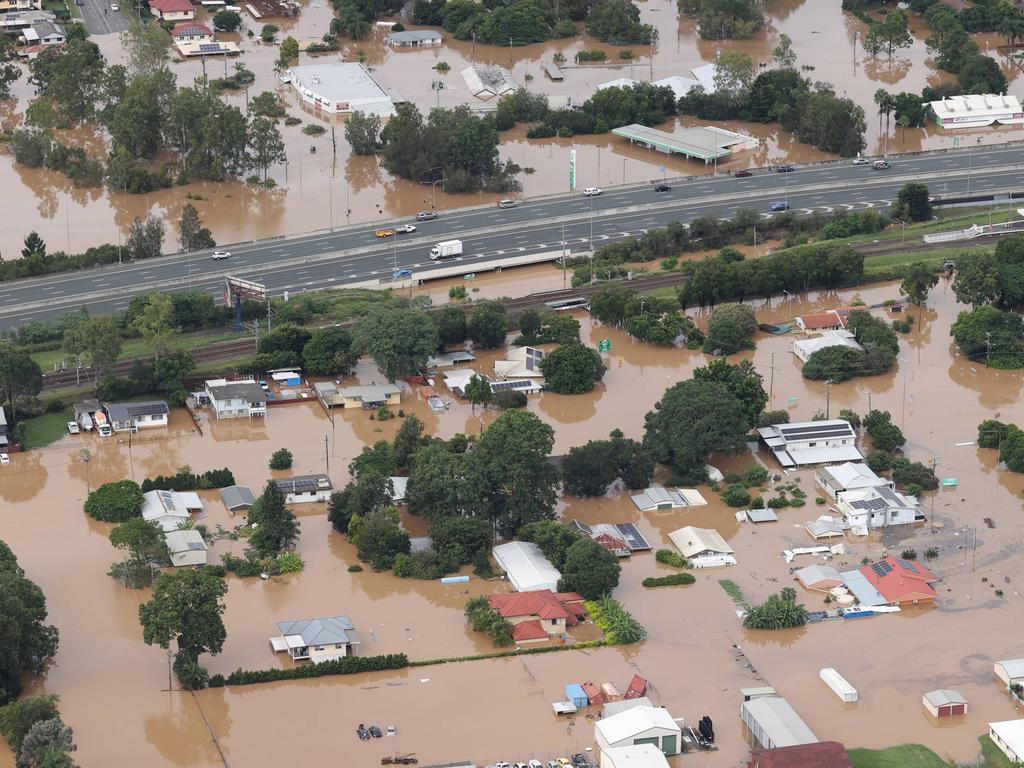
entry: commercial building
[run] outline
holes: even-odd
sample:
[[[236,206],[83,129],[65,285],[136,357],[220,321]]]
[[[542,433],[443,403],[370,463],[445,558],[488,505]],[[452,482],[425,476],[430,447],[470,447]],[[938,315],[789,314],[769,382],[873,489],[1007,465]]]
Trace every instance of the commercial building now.
[[[824,467],[816,471],[814,482],[833,498],[837,498],[839,492],[852,491],[883,487],[895,488],[894,482],[885,478],[880,477],[865,464],[861,462],[848,462],[835,466]]]
[[[914,604],[934,601],[937,595],[930,583],[937,580],[935,575],[918,562],[890,556],[880,561],[862,566],[859,571],[884,599],[886,604],[893,605]]]
[[[106,404],[104,408],[110,423],[115,432],[128,431],[136,431],[142,428],[164,426],[168,425],[169,409],[167,403],[163,401],[144,401],[140,402]]]
[[[355,654],[355,646],[360,643],[351,620],[348,616],[340,615],[305,620],[280,622],[276,624],[281,633],[280,637],[269,638],[271,645],[275,652],[287,651],[293,660],[309,660],[315,663],[337,660]]]
[[[793,467],[861,460],[863,456],[856,446],[856,435],[849,422],[840,419],[774,425],[757,429],[760,438],[783,467]]]
[[[180,492],[168,490],[154,490],[143,494],[142,516],[144,520],[159,525],[164,532],[177,530],[181,524],[189,521],[191,513],[203,510],[203,502],[195,492]]]
[[[734,552],[717,530],[686,526],[670,533],[669,538],[683,556],[690,560],[693,568],[733,565],[737,562],[733,556]]]
[[[556,592],[561,574],[546,558],[535,543],[522,541],[513,541],[493,547],[492,553],[497,564],[506,574],[510,582],[518,592],[527,592],[541,590]]]
[[[922,697],[922,704],[931,715],[936,718],[943,718],[967,714],[968,709],[967,701],[958,691],[947,689],[939,689],[927,692]]]
[[[1016,763],[1024,762],[1024,719],[1002,721],[988,724],[989,728],[989,736],[993,742],[1011,762]]]
[[[267,411],[267,394],[254,380],[244,380],[229,382],[223,378],[205,381],[205,394],[213,409],[216,419],[249,418],[256,416],[265,416]]]
[[[183,21],[195,19],[195,9],[190,0],[149,0],[149,7],[153,14],[157,19],[170,21]]]
[[[301,101],[316,110],[329,115],[347,114],[357,111],[382,116],[390,116],[395,114],[393,99],[360,62],[347,62],[338,64],[316,64],[291,67],[288,71],[291,84],[298,94]]]
[[[754,751],[748,764],[748,768],[852,768],[852,762],[846,749],[841,743],[831,741]]]
[[[390,45],[394,47],[417,47],[437,45],[441,44],[442,40],[442,35],[434,30],[406,30],[404,31],[391,31],[388,35]]]
[[[682,748],[682,728],[664,708],[649,706],[638,706],[595,722],[594,729],[595,740],[600,750],[644,744],[650,744],[656,747],[665,755],[678,755]]]
[[[510,622],[513,628],[512,635],[514,641],[518,643],[539,641],[564,635],[569,627],[576,626],[585,615],[585,611],[582,606],[584,598],[576,593],[556,593],[546,589],[534,591],[495,595],[488,597],[491,606],[500,616]]]
[[[970,94],[950,97],[928,103],[928,107],[937,124],[948,129],[956,129],[988,126],[997,123],[1008,125],[1016,125],[1024,123],[1024,111],[1017,96],[1005,94]]]
[[[828,330],[817,336],[811,338],[794,341],[791,348],[794,355],[805,364],[814,353],[826,348],[840,346],[860,351],[864,348],[854,340],[854,334],[844,329]]]
[[[1019,685],[1024,684],[1024,659],[997,660],[994,665],[994,674],[1005,684],[1008,690],[1015,685]]]
[[[631,124],[612,129],[613,134],[629,140],[631,144],[639,144],[666,154],[680,154],[709,162],[732,155],[736,152],[755,149],[759,144],[756,138],[712,126],[694,127],[670,133],[639,124]]]
[[[620,700],[605,702],[602,706],[602,711],[601,718],[607,718],[620,713],[637,706],[646,706],[650,707],[654,706],[652,701],[646,696],[641,696],[636,698],[624,698]]]
[[[668,768],[669,764],[665,755],[658,747],[653,744],[643,743],[620,747],[610,747],[601,750],[599,768]]]
[[[165,540],[171,557],[172,565],[177,567],[206,565],[208,558],[208,548],[200,532],[192,529],[174,530],[165,532]]]
[[[333,488],[329,477],[324,474],[314,474],[274,480],[275,485],[285,494],[285,499],[287,504],[318,502],[324,502],[329,501]]]
[[[764,696],[751,699],[742,703],[740,712],[742,721],[746,724],[757,744],[766,749],[806,744],[817,743],[818,739],[785,699],[777,696]]]

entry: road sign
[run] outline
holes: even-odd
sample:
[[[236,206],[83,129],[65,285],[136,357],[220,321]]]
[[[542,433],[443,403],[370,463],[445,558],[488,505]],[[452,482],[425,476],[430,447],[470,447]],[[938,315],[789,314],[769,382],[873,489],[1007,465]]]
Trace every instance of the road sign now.
[[[468,280],[467,281],[476,279],[475,278],[475,273],[469,273],[465,275],[464,276],[464,280]]]
[[[611,347],[611,340],[608,338],[599,340],[598,353],[610,353]]]
[[[664,165],[660,165],[659,168],[660,173],[665,174],[667,170],[666,166]]]
[[[957,484],[957,479],[952,477],[943,478],[942,485],[946,487],[956,487],[958,483]]]
[[[571,149],[569,156],[569,191],[571,192],[576,190],[576,149]]]
[[[959,137],[954,137],[953,140],[953,146],[958,148],[960,141]]]

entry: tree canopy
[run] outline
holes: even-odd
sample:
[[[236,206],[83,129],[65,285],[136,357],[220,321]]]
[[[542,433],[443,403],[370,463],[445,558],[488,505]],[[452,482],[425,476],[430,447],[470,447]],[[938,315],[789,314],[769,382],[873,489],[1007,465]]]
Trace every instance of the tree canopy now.
[[[285,504],[285,495],[273,480],[267,482],[263,492],[250,508],[247,521],[255,528],[250,538],[251,545],[264,554],[277,554],[293,547],[298,538],[300,526],[294,514]]]
[[[960,351],[973,361],[984,361],[987,366],[1003,369],[1012,369],[1024,367],[1024,319],[1014,312],[1001,310],[991,305],[981,305],[970,311],[960,312],[950,331]]]
[[[140,622],[143,628],[143,638],[146,643],[168,649],[174,641],[180,650],[194,658],[205,652],[217,655],[222,649],[226,636],[222,615],[225,609],[222,599],[227,592],[227,586],[222,578],[203,570],[181,570],[162,574],[157,578],[151,600],[139,606]]]
[[[6,704],[21,694],[23,675],[40,674],[57,650],[59,634],[57,628],[44,624],[47,617],[46,599],[41,589],[26,577],[9,547],[0,540],[0,638],[4,638],[0,645],[0,705]],[[4,709],[0,709],[0,727],[9,741],[8,729],[11,725]]]
[[[373,308],[357,321],[354,331],[356,346],[370,355],[386,378],[392,382],[412,375],[425,365],[427,358],[438,349],[438,337],[436,324],[432,316],[427,313],[404,307],[378,307]]]
[[[618,584],[621,570],[617,557],[599,543],[588,537],[583,537],[571,544],[566,551],[564,562],[560,568],[562,576],[558,584],[559,591],[572,591],[578,593],[588,600],[594,600],[610,594]]]
[[[608,440],[592,440],[581,446],[573,446],[563,460],[562,467],[565,489],[570,494],[582,497],[599,496],[605,494],[609,485],[620,478],[628,489],[638,489],[648,487],[656,465],[650,454],[639,442],[619,436],[615,436]]]
[[[140,516],[144,501],[141,487],[132,480],[125,479],[120,481],[110,482],[101,485],[90,493],[84,505],[85,512],[95,519],[110,522],[125,522],[131,518]]]
[[[546,384],[551,391],[563,394],[579,394],[593,390],[596,382],[601,380],[605,372],[605,367],[600,355],[597,351],[577,342],[562,345],[545,356],[540,363],[540,371],[544,375]]]
[[[756,427],[760,415],[768,401],[768,396],[763,387],[763,378],[750,360],[743,360],[736,364],[730,364],[723,359],[716,359],[706,366],[698,368],[692,373],[695,381],[716,382],[723,384],[742,406],[748,427]]]

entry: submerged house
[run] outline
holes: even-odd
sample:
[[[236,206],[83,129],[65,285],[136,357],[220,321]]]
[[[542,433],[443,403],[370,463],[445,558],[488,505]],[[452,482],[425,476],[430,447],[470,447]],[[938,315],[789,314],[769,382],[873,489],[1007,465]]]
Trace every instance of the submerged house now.
[[[329,501],[333,488],[329,477],[324,474],[315,474],[274,480],[275,485],[285,494],[286,503],[290,504]]]
[[[250,418],[257,416],[265,416],[267,411],[267,394],[254,380],[247,380],[228,382],[225,378],[205,381],[205,392],[217,419]]]
[[[161,426],[167,426],[168,422],[169,410],[167,403],[163,401],[143,401],[145,402],[111,403],[105,405],[104,409],[115,432],[128,431],[136,431],[141,428]]]
[[[735,565],[738,561],[733,557],[734,551],[717,530],[686,526],[668,534],[670,539],[684,557],[691,561],[693,568]]]
[[[914,604],[934,601],[937,595],[931,583],[937,580],[936,576],[918,562],[890,556],[877,562],[862,566],[859,571],[864,578],[882,597],[887,605]]]
[[[196,492],[181,492],[166,490],[154,490],[143,494],[142,516],[144,520],[159,525],[163,531],[167,532],[176,530],[184,523],[189,522],[191,513],[202,511],[204,505]]]
[[[862,460],[863,456],[856,446],[856,435],[849,422],[842,420],[825,420],[772,425],[757,429],[760,439],[772,452],[783,467],[795,467],[819,464],[827,464]]]
[[[886,485],[840,492],[837,497],[837,507],[850,527],[858,534],[865,535],[869,530],[896,525],[909,525],[925,519],[920,511],[917,499],[894,490]]]
[[[511,623],[513,640],[518,643],[540,641],[565,634],[568,628],[577,625],[586,614],[582,606],[584,598],[576,593],[556,593],[546,589],[536,591],[494,595],[488,598],[491,606],[500,616]]]
[[[315,663],[337,660],[355,654],[355,646],[359,644],[358,636],[355,632],[353,623],[348,616],[341,615],[304,620],[279,622],[277,626],[281,633],[280,637],[271,638],[270,642],[275,652],[287,651],[293,660],[309,660]]]

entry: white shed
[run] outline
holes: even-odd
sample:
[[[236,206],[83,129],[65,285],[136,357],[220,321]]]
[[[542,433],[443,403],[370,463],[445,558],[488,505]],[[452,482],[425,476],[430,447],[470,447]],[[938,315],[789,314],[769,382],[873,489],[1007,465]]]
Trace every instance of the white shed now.
[[[601,751],[600,768],[669,768],[669,764],[665,756],[658,747],[652,744],[645,743],[621,747],[610,747]]]
[[[493,547],[493,554],[497,563],[505,572],[516,591],[523,592],[542,590],[557,592],[557,587],[561,574],[546,558],[535,543],[522,541],[513,541]]]
[[[843,702],[850,703],[857,702],[859,697],[858,692],[854,687],[833,668],[822,668],[819,673],[820,677],[829,687]]]
[[[208,563],[208,551],[207,546],[198,530],[191,529],[169,531],[165,532],[165,538],[171,558],[172,565],[178,567],[204,565]]]
[[[611,748],[645,744],[653,745],[666,755],[680,754],[682,728],[664,708],[649,706],[640,706],[632,708],[596,722],[594,726],[595,742],[602,751]]]
[[[804,744],[817,743],[819,740],[784,698],[774,696],[765,696],[742,702],[740,713],[742,721],[747,725],[755,741],[764,749],[771,749]]]
[[[1000,660],[994,663],[994,674],[1006,685],[1008,689],[1014,685],[1024,684],[1024,659],[1011,659],[1007,660]]]

